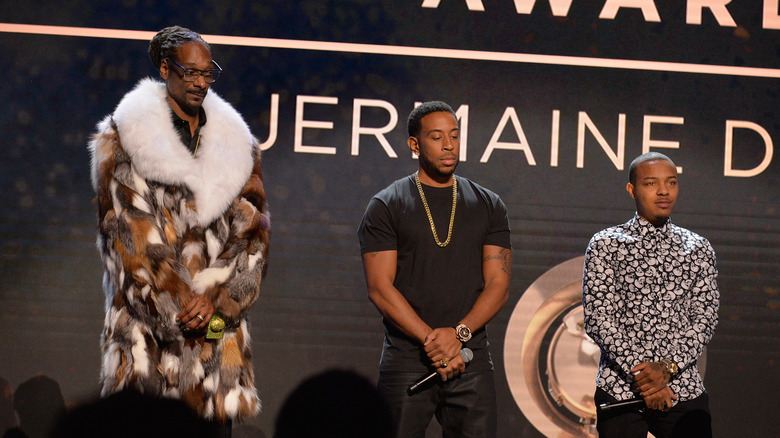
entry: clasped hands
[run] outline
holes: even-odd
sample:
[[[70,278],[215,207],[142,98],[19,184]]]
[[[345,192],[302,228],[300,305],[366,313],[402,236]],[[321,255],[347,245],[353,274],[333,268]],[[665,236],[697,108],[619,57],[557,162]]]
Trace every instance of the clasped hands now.
[[[445,327],[443,328],[437,328],[427,335],[423,345],[432,366],[436,368],[436,372],[440,375],[443,381],[454,378],[464,372],[466,365],[460,354],[462,343],[457,339],[455,329],[451,327]]]
[[[678,398],[671,389],[667,385],[670,377],[664,364],[660,362],[643,362],[631,369],[631,371],[634,375],[636,386],[649,409],[659,410],[663,411],[669,409]]]
[[[211,318],[214,314],[215,310],[211,302],[205,295],[200,294],[194,296],[184,307],[180,313],[176,317],[176,321],[184,333],[195,333],[204,331],[208,325]]]

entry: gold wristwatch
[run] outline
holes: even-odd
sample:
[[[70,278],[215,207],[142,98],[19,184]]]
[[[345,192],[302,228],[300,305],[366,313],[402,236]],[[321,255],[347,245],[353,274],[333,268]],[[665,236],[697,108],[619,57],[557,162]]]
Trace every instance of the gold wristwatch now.
[[[664,364],[667,372],[668,372],[670,376],[672,376],[676,375],[679,370],[677,364],[674,362],[668,359],[661,359],[660,362]]]
[[[461,342],[464,343],[468,342],[472,337],[471,329],[462,322],[455,327],[457,339]]]

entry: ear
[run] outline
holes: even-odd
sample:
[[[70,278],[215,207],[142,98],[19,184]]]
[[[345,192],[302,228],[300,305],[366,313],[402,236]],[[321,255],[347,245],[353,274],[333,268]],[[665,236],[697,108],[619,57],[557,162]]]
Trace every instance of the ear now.
[[[412,152],[418,155],[419,155],[419,142],[417,138],[413,136],[410,136],[407,141],[407,143]]]
[[[630,196],[634,199],[636,199],[635,193],[634,191],[634,187],[632,183],[628,183],[626,186],[626,189]]]
[[[170,71],[169,68],[167,59],[163,59],[162,61],[161,59],[160,69],[159,67],[160,76],[164,81],[167,80]]]

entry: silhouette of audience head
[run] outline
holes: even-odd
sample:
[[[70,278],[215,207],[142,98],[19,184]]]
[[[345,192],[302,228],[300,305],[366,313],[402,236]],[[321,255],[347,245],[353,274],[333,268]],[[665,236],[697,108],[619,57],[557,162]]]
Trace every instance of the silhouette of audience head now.
[[[55,423],[66,411],[65,403],[58,382],[46,376],[40,375],[29,379],[19,385],[13,396],[13,406],[19,417],[19,425],[16,434],[20,431],[29,438],[42,438],[50,436]]]
[[[124,438],[138,437],[151,438],[168,438],[178,436],[185,436],[189,438],[204,438],[214,436],[214,424],[206,421],[200,417],[180,400],[148,396],[132,390],[125,390],[105,398],[82,405],[68,413],[58,424],[53,437],[58,438],[74,437],[81,438],[101,437]]]
[[[274,438],[296,438],[300,437],[337,438],[391,438],[395,436],[394,423],[387,403],[372,384],[365,378],[351,371],[343,370],[330,370],[309,378],[301,383],[288,397],[281,409],[276,421],[276,427]]]

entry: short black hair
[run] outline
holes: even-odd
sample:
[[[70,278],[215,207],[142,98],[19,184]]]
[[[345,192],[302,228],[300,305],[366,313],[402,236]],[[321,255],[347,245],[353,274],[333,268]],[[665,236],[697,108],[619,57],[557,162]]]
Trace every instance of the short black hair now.
[[[407,124],[408,128],[408,133],[410,137],[416,137],[420,134],[421,128],[421,119],[427,115],[436,112],[450,112],[457,120],[457,116],[451,107],[447,103],[440,101],[428,101],[430,102],[425,102],[413,109],[409,116]]]
[[[159,70],[162,60],[176,54],[179,47],[191,42],[197,42],[203,44],[211,53],[211,48],[199,34],[189,29],[178,26],[170,26],[159,31],[151,40],[148,49],[149,56],[155,68]]]
[[[629,167],[628,178],[630,183],[633,184],[635,183],[635,179],[636,167],[642,163],[653,160],[664,160],[668,161],[674,165],[673,161],[667,156],[663,154],[656,152],[649,152],[639,156],[632,161]]]

